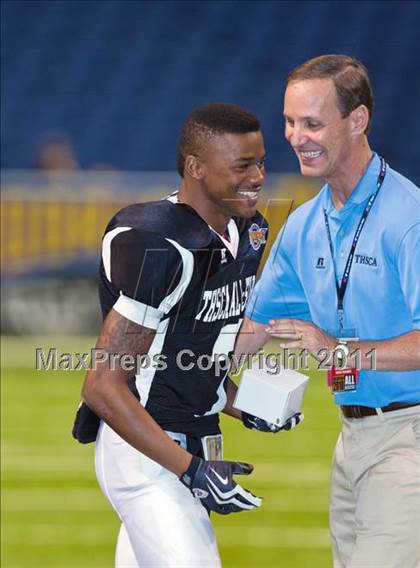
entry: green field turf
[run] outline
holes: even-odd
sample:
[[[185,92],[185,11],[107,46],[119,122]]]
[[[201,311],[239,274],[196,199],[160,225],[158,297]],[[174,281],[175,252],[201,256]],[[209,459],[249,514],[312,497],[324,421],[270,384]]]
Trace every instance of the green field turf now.
[[[118,519],[97,487],[93,467],[93,445],[83,446],[73,440],[70,433],[83,377],[83,372],[34,371],[35,346],[57,345],[61,350],[74,352],[89,349],[93,343],[91,338],[2,338],[2,568],[111,568],[113,564],[114,543],[119,525]],[[225,438],[225,458],[253,462],[255,470],[251,477],[244,479],[243,485],[265,499],[260,510],[223,517],[212,515],[225,568],[328,568],[331,564],[327,524],[328,486],[331,455],[339,427],[338,415],[321,373],[313,372],[304,403],[305,423],[291,432],[274,435],[248,431],[237,421],[227,418],[222,421]]]

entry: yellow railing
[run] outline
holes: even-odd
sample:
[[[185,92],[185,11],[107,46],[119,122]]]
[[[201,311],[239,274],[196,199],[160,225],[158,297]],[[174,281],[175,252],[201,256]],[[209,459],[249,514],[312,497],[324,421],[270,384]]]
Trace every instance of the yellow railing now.
[[[32,188],[26,183],[21,187],[17,185],[7,186],[1,209],[1,246],[2,268],[8,272],[17,273],[39,267],[56,268],[68,263],[98,255],[102,236],[109,220],[118,210],[128,203],[161,198],[172,191],[171,187],[162,187],[136,192],[122,192],[119,187],[102,193],[96,190],[94,195],[89,190],[89,185],[79,185],[75,190],[70,186],[47,188],[48,191],[36,184]],[[268,218],[270,226],[269,248],[279,228],[285,221],[291,210],[314,194],[319,185],[307,182],[296,176],[277,176],[264,193],[265,200],[261,203],[259,208]]]
[[[94,255],[98,252],[102,235],[107,223],[113,214],[123,206],[122,202],[111,203],[23,201],[8,200],[2,203],[1,220],[2,264],[4,268],[15,269],[29,265],[37,264],[60,265],[71,257]]]

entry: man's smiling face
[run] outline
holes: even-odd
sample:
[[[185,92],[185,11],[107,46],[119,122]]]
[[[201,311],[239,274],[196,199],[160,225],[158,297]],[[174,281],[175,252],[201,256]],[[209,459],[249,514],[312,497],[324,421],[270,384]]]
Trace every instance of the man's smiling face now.
[[[285,136],[295,152],[299,160],[302,175],[316,177],[320,177],[330,180],[340,176],[341,171],[351,149],[351,140],[350,117],[342,117],[338,106],[335,85],[331,79],[309,79],[290,82],[286,89],[284,101]]]

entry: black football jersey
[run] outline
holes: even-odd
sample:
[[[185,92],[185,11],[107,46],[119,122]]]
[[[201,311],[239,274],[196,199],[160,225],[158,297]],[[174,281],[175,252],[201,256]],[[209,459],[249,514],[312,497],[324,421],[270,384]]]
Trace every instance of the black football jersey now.
[[[229,354],[232,350],[243,316],[246,304],[255,282],[257,269],[266,243],[267,223],[258,212],[252,219],[232,218],[228,226],[228,234],[220,236],[188,205],[177,203],[173,199],[132,205],[120,210],[110,222],[104,234],[99,288],[101,305],[104,318],[112,307],[126,318],[157,331],[149,352],[138,363],[130,388],[138,395],[141,403],[163,429],[187,434],[204,435],[218,432],[218,412],[224,408],[226,401],[224,382],[227,372]]]

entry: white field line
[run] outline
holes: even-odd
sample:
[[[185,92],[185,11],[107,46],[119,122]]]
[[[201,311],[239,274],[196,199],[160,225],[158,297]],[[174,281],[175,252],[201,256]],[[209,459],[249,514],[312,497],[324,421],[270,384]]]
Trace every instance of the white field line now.
[[[35,511],[39,512],[58,511],[96,511],[108,509],[108,502],[101,492],[99,486],[88,489],[69,489],[65,488],[55,489],[49,489],[45,488],[41,489],[30,488],[26,489],[15,489],[3,490],[2,508],[4,512],[11,511],[9,512],[24,511],[28,512]]]
[[[229,548],[244,547],[285,549],[289,548],[302,549],[324,549],[330,546],[328,529],[319,527],[277,527],[248,526],[245,528],[224,526],[216,529],[216,538],[220,547]],[[78,531],[77,535],[73,532],[69,536],[69,526],[53,523],[41,523],[32,526],[25,531],[25,544],[38,546],[53,545],[57,546],[68,544],[70,540],[78,544],[86,544],[91,545],[103,543],[108,543],[111,536],[109,530],[104,530],[103,525],[92,526],[87,522],[82,531]],[[18,530],[15,534],[9,528],[8,544],[21,542],[21,534]]]
[[[248,483],[254,486],[258,484],[294,487],[317,487],[325,484],[329,481],[330,469],[327,464],[317,464],[310,461],[306,462],[299,461],[295,463],[279,464],[256,464],[254,472]],[[49,455],[39,455],[30,460],[23,454],[15,455],[9,454],[3,457],[3,472],[9,475],[13,473],[20,474],[40,474],[45,473],[48,477],[52,475],[65,476],[78,472],[88,473],[91,469],[93,474],[93,460],[91,455],[81,455],[77,457],[73,455],[63,455],[53,458]]]
[[[99,487],[93,487],[88,489],[60,488],[61,489],[35,488],[9,489],[3,490],[2,508],[4,512],[9,512],[23,511],[27,512],[70,511],[95,511],[107,509],[107,501],[100,491]],[[314,512],[319,513],[326,512],[328,507],[328,498],[326,492],[320,494],[302,491],[298,492],[285,490],[281,491],[259,492],[263,498],[262,509],[266,512]]]
[[[249,547],[274,548],[291,548],[304,549],[321,548],[319,549],[329,548],[330,544],[329,533],[328,529],[316,527],[305,528],[301,527],[274,527],[248,526],[245,528],[225,526],[216,531],[218,544],[226,548],[242,546]]]
[[[82,544],[91,545],[104,544],[108,545],[111,538],[116,540],[118,529],[113,535],[108,524],[104,530],[104,525],[100,525],[92,526],[89,522],[83,523],[83,530],[76,532],[73,526],[69,528],[69,524],[59,524],[51,522],[52,523],[39,523],[25,528],[25,546],[34,546],[38,547],[48,545],[52,545],[57,546],[69,544],[69,542],[73,542],[75,546]],[[22,534],[21,529],[13,533],[9,526],[7,538],[8,545],[17,544],[22,545]]]

